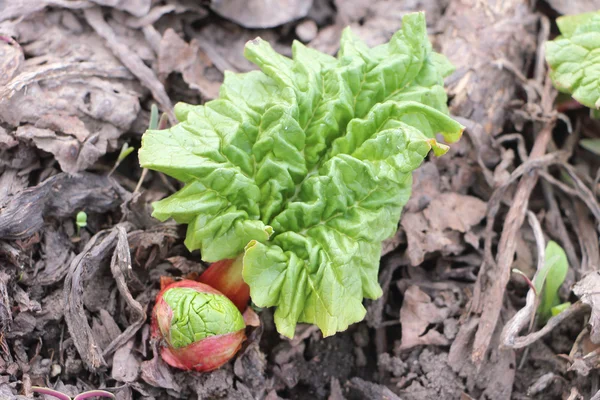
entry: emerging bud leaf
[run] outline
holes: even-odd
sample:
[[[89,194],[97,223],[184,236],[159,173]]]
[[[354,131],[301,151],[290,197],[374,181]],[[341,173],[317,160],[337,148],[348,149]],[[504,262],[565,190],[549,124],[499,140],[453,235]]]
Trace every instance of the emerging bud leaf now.
[[[245,336],[245,323],[242,315],[235,305],[224,295],[212,287],[205,284],[189,280],[183,280],[169,285],[162,290],[157,297],[156,303],[153,314],[153,335],[162,339],[161,357],[171,366],[185,370],[208,371],[218,368],[231,359],[240,348]]]

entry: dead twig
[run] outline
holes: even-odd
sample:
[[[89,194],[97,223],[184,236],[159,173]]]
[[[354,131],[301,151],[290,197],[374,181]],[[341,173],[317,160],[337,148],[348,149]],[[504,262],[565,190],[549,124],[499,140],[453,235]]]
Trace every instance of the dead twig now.
[[[518,349],[526,347],[535,342],[550,332],[564,321],[570,318],[581,314],[590,310],[588,305],[578,301],[565,310],[550,319],[543,328],[535,332],[525,336],[519,337],[514,337],[514,341],[503,342],[502,346],[514,349]]]
[[[102,354],[106,357],[129,341],[137,332],[146,320],[146,313],[143,306],[133,298],[129,290],[125,279],[125,275],[131,268],[131,258],[127,236],[127,232],[124,226],[116,225],[117,235],[117,244],[111,262],[111,271],[116,282],[119,292],[131,310],[134,320],[128,328],[116,338],[105,348]]]
[[[503,329],[501,337],[501,345],[510,349],[520,331],[526,326],[529,320],[529,327],[528,332],[531,332],[534,326],[536,313],[539,303],[539,293],[536,292],[536,288],[532,286],[527,293],[525,306],[520,309],[506,324]],[[530,211],[527,212],[529,223],[533,231],[536,242],[537,254],[537,264],[536,273],[533,279],[535,282],[535,277],[541,271],[544,266],[545,258],[545,241],[540,224],[535,215]]]
[[[513,239],[518,233],[523,222],[528,208],[529,198],[538,180],[538,174],[536,170],[523,176],[518,185],[512,205],[507,214],[498,248],[497,266],[490,272],[495,277],[490,279],[491,287],[485,292],[481,298],[486,307],[483,307],[478,331],[475,336],[472,357],[474,363],[480,365],[483,360],[488,349],[492,335],[497,323],[502,307],[505,289],[510,277],[510,271],[516,249],[517,242]],[[543,128],[536,139],[528,161],[531,162],[543,157],[556,121],[556,115]]]

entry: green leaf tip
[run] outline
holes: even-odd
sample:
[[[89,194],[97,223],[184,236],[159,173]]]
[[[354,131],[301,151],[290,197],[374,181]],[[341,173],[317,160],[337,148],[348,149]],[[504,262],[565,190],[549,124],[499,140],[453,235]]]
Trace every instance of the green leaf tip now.
[[[600,46],[600,12],[593,12],[584,14],[565,16],[556,19],[562,35],[553,40],[546,43],[546,59],[550,67],[550,75],[554,85],[559,91],[571,94],[573,98],[582,104],[592,109],[600,109]]]
[[[243,317],[235,305],[225,296],[211,293],[201,293],[191,288],[178,287],[166,290],[162,297],[172,311],[172,316],[170,330],[168,334],[170,345],[174,348],[181,348],[206,338],[236,332],[245,328]]]
[[[442,156],[449,148],[435,139],[439,133],[448,144],[460,139],[464,127],[448,116],[447,97],[442,83],[454,69],[445,56],[434,52],[428,37],[423,12],[404,15],[402,28],[387,43],[370,48],[347,28],[343,33],[337,58],[293,42],[291,59],[276,52],[267,41],[257,38],[247,43],[243,54],[261,70],[240,74],[226,72],[219,98],[199,106],[180,103],[174,109],[180,123],[166,130],[147,130],[139,154],[142,166],[166,173],[186,184],[180,191],[154,204],[154,216],[162,221],[171,218],[188,225],[186,244],[190,250],[200,249],[203,260],[211,262],[244,254],[243,277],[250,287],[252,300],[257,307],[276,307],[275,320],[279,333],[292,337],[298,322],[317,324],[325,336],[332,335],[365,318],[364,298],[379,298],[378,272],[382,241],[395,234],[403,206],[411,195],[412,175],[431,151]]]
[[[552,309],[560,304],[560,300],[558,292],[566,277],[569,268],[567,257],[565,252],[560,245],[553,241],[548,241],[545,252],[544,266],[536,275],[533,281],[534,286],[540,299],[538,311],[542,321],[547,321],[552,315]]]

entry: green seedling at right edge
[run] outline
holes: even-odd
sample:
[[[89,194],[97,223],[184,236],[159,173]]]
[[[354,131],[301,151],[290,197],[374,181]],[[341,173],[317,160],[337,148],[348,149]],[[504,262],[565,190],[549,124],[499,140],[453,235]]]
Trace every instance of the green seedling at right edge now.
[[[555,241],[549,241],[546,247],[545,254],[545,260],[543,268],[537,273],[533,280],[533,285],[537,293],[539,305],[538,308],[538,314],[542,323],[546,323],[550,317],[556,315],[568,307],[569,303],[561,303],[558,292],[567,275],[568,267],[568,261],[564,250]]]
[[[85,228],[87,225],[87,214],[83,211],[81,211],[77,213],[76,218],[77,234],[79,237],[81,228]]]
[[[598,51],[600,47],[600,12],[596,12],[574,15],[568,15],[557,18],[556,22],[561,34],[553,40],[546,43],[545,54],[550,70],[550,76],[556,89],[563,93],[569,94],[579,103],[590,108],[592,117],[598,118],[600,111],[600,87],[597,83],[600,73],[600,59]]]

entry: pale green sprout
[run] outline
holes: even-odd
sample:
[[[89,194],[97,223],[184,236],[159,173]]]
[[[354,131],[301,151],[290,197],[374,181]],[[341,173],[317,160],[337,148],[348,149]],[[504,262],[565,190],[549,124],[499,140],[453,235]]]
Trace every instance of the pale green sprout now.
[[[81,229],[86,227],[87,225],[87,214],[83,211],[79,211],[76,216],[76,221],[77,233],[78,237],[80,235],[80,231]]]

